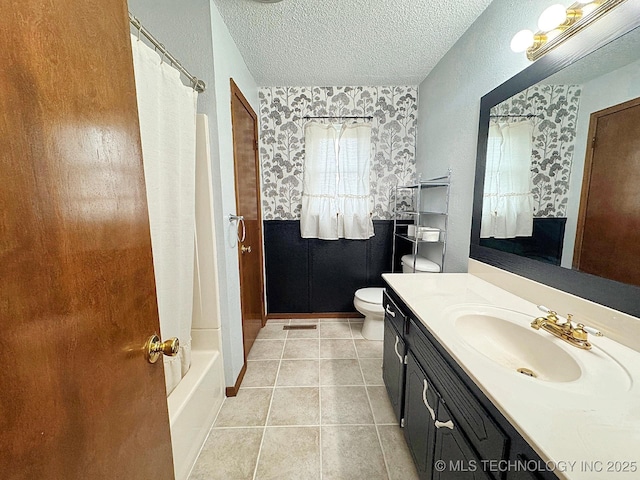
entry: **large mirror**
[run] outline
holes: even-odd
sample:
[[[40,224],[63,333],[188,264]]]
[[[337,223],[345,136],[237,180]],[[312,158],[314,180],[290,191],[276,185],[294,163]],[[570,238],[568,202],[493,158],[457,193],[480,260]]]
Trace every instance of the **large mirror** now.
[[[500,267],[634,315],[640,316],[640,28],[637,21],[625,19],[618,14],[602,24],[592,26],[602,37],[590,47],[575,46],[572,54],[567,46],[563,53],[578,60],[543,59],[482,98],[472,236],[471,257]],[[611,31],[624,33],[613,40]]]

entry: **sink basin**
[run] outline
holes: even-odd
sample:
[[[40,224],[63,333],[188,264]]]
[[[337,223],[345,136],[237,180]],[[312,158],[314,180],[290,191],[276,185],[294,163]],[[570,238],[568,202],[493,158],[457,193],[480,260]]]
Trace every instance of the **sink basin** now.
[[[570,382],[578,380],[582,375],[582,371],[577,361],[568,353],[554,342],[554,337],[542,335],[529,327],[532,318],[515,312],[509,312],[511,316],[515,315],[524,317],[522,325],[495,315],[483,313],[469,313],[461,315],[455,320],[455,329],[460,336],[467,344],[486,357],[503,367],[530,377],[549,382]]]

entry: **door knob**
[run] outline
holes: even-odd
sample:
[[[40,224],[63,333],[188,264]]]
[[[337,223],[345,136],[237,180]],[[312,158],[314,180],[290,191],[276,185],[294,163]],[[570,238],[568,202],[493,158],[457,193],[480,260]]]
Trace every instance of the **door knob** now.
[[[243,244],[241,247],[241,253],[243,254],[247,253],[251,253],[252,249],[251,250],[251,246],[245,247]]]
[[[149,363],[154,363],[159,359],[161,355],[172,356],[170,357],[176,356],[179,350],[179,339],[174,337],[161,342],[159,337],[154,334],[147,341],[145,345],[145,350]]]

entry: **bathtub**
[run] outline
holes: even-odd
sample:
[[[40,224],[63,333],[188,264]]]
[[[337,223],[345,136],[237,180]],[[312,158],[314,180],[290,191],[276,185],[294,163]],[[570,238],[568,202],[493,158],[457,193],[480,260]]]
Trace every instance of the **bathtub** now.
[[[224,398],[224,384],[222,357],[219,351],[211,350],[194,350],[192,351],[191,366],[188,372],[168,397],[168,406],[170,421],[175,476],[175,480],[186,480],[202,447]]]
[[[194,464],[225,397],[225,382],[223,369],[220,315],[218,293],[217,259],[215,245],[215,235],[212,184],[211,159],[208,137],[207,115],[198,114],[196,120],[197,133],[196,158],[196,232],[194,274],[194,297],[193,320],[191,331],[191,367],[168,397],[168,405],[176,480],[186,480]]]

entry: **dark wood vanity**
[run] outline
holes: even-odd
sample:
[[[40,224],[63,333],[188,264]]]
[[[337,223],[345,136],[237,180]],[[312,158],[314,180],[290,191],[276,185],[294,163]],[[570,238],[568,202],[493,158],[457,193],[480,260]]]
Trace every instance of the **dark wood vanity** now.
[[[556,475],[548,469],[546,464],[446,351],[392,289],[387,287],[384,297],[385,318],[384,329],[383,379],[390,399],[421,479],[494,479],[498,480],[555,479]]]

